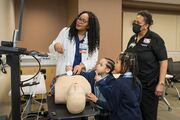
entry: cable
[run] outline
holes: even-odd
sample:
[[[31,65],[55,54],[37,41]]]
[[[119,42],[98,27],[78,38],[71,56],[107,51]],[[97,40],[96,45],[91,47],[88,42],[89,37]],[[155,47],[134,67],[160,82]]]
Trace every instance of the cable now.
[[[32,77],[26,80],[20,82],[20,88],[22,92],[23,95],[22,96],[26,95],[25,94],[22,88],[23,87],[23,83],[35,78],[40,72],[41,68],[41,65],[38,59],[33,55],[31,55],[38,63],[39,68],[37,73]]]
[[[51,86],[49,90],[50,91],[47,91],[46,95],[53,95],[52,89],[53,90],[54,89],[56,81],[56,79],[53,79],[51,82]]]
[[[31,55],[38,63],[39,68],[37,73],[32,77],[26,80],[22,81],[21,80],[21,85],[25,82],[29,81],[29,80],[33,79],[40,73],[41,67],[40,61],[33,55]]]
[[[5,65],[1,59],[2,55],[0,53],[0,66],[2,73],[7,74],[7,72],[5,68],[5,67],[6,63]]]
[[[38,115],[34,114],[30,114],[32,115],[27,115],[23,118],[20,119],[24,120],[29,117],[36,117]]]
[[[57,78],[61,77],[59,76],[64,76],[66,74],[61,74],[63,75],[59,75],[55,76],[51,82],[50,89],[51,90],[47,91],[46,95],[53,95],[52,90],[54,89]]]
[[[23,118],[22,118],[24,113],[25,112],[27,108],[30,103],[30,100],[32,96],[30,94],[30,96],[26,104],[21,116],[21,119],[23,120]]]
[[[44,53],[44,54],[39,52],[35,50],[30,50],[32,51],[28,51],[28,54],[32,55],[36,55],[42,57],[48,57],[48,54]]]
[[[20,89],[22,93],[22,96],[26,95],[25,94],[22,88],[22,86],[20,86]]]
[[[41,93],[42,96],[40,104],[39,102],[38,102],[40,105],[38,111],[37,115],[37,119],[35,120],[38,120],[40,115],[39,114],[40,111],[42,107],[43,103],[43,99],[44,95],[42,94]]]

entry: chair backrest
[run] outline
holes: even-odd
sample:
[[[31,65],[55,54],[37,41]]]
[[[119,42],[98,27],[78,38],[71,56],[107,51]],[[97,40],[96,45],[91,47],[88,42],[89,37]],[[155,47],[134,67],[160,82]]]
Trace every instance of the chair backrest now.
[[[180,80],[180,61],[176,61],[174,62],[173,63],[173,72],[175,76],[175,78]]]
[[[168,65],[167,74],[174,75],[174,71],[173,60],[172,58],[168,58]]]
[[[168,65],[167,74],[173,75],[174,77],[174,79],[176,79],[180,80],[180,61],[175,61],[174,63],[172,58],[168,58]]]

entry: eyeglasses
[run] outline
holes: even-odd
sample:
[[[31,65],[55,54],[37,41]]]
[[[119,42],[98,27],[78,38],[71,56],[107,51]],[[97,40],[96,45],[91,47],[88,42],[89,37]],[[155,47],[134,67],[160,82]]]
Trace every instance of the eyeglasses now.
[[[84,24],[88,22],[89,21],[87,21],[84,19],[79,17],[78,19],[77,17],[77,20]]]

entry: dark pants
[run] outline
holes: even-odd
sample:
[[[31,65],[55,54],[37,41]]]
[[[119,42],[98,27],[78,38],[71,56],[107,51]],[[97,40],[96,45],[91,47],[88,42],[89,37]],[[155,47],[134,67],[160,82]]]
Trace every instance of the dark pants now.
[[[143,120],[157,120],[157,116],[158,102],[159,98],[155,95],[155,89],[157,84],[155,83],[153,83],[153,84],[149,86],[143,85],[142,94],[141,108],[142,116]]]

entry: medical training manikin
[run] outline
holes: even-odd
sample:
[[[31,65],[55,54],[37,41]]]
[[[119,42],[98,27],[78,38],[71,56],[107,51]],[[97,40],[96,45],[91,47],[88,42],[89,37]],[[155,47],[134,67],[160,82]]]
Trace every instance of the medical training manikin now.
[[[91,87],[88,81],[82,76],[78,75],[68,76],[65,75],[58,78],[57,79],[55,85],[55,103],[58,104],[66,104],[68,111],[73,114],[77,114],[83,111],[85,107],[86,103],[86,93],[90,93],[91,91]]]

